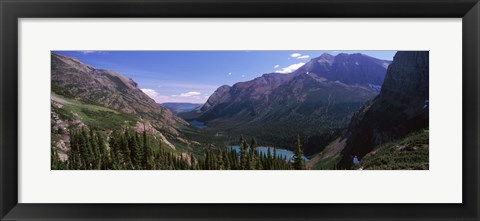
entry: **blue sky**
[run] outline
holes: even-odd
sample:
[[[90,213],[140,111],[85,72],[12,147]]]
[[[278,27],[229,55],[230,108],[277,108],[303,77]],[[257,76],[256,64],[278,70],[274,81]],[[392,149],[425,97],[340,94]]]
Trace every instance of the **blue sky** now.
[[[287,74],[299,67],[311,59],[319,56],[323,53],[328,53],[334,55],[341,53],[362,53],[379,59],[392,60],[396,51],[53,51],[56,53],[77,58],[84,63],[99,69],[106,69],[115,71],[133,79],[145,93],[160,103],[169,102],[179,102],[204,103],[207,99],[220,85],[232,85],[238,82],[247,81],[268,73],[276,72]]]

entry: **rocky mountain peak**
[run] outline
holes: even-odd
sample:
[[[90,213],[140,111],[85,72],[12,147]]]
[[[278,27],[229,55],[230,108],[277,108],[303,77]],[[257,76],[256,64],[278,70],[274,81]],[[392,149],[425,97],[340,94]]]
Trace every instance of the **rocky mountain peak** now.
[[[84,64],[77,59],[75,58],[61,55],[52,53],[51,57],[51,61],[53,64],[53,62],[57,63],[60,62],[73,68],[83,72],[91,72],[95,70],[94,68],[88,65]]]
[[[320,56],[311,60],[307,63],[295,71],[292,75],[298,75],[304,73],[308,73],[312,75],[316,75],[319,79],[323,79],[334,82],[337,81],[352,85],[359,85],[368,86],[369,84],[376,85],[382,85],[390,61],[381,60],[360,53],[350,54],[342,53],[335,56],[325,53]]]
[[[311,60],[318,62],[319,63],[326,63],[331,65],[334,62],[335,56],[332,55],[327,53],[323,53],[322,55],[314,59]]]
[[[200,111],[205,111],[209,109],[213,106],[224,102],[229,100],[230,98],[230,94],[229,94],[231,87],[232,86],[227,85],[223,85],[218,88],[215,91],[208,99],[204,105],[200,108]]]

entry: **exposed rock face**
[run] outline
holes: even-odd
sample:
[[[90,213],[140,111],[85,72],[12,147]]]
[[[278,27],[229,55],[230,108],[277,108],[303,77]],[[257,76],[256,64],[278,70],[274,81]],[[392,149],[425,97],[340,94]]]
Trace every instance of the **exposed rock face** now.
[[[309,72],[309,74],[314,75],[319,78],[323,78],[329,81],[339,81],[346,84],[353,85],[362,85],[366,86],[369,84],[378,85],[382,85],[387,68],[391,62],[370,57],[359,53],[355,54],[346,54],[342,53],[335,56],[328,54],[323,54],[319,57],[313,59],[295,71],[293,74],[299,74]]]
[[[229,90],[230,92],[231,87],[227,85],[222,85],[224,86],[219,87],[209,98],[206,103],[202,106],[200,110],[202,111],[206,111],[207,110],[213,106],[217,104],[220,104],[229,101],[230,97]]]
[[[171,111],[163,107],[159,106],[156,102],[141,91],[133,80],[112,71],[96,69],[90,66],[84,64],[73,58],[52,53],[51,56],[51,74],[52,92],[88,103],[99,105],[126,113],[137,115],[151,122],[155,127],[160,128],[173,133],[177,133],[180,125],[185,124],[183,120],[173,115]]]
[[[389,62],[376,59],[360,54],[341,54],[334,56],[327,54],[313,59],[293,73],[287,74],[273,73],[265,74],[250,81],[237,83],[230,87],[226,85],[218,88],[201,108],[188,114],[181,115],[187,119],[197,119],[217,128],[238,130],[234,132],[247,134],[252,132],[257,136],[269,136],[273,138],[279,135],[278,129],[282,128],[283,137],[294,136],[298,133],[314,134],[327,128],[343,128],[347,126],[353,113],[366,101],[377,95],[378,91],[371,89],[367,84],[382,84]]]
[[[395,55],[393,63],[389,67],[380,94],[372,100],[367,102],[352,118],[347,135],[348,138],[346,146],[343,152],[344,158],[341,164],[347,168],[351,166],[351,157],[355,156],[362,157],[368,153],[377,145],[396,139],[423,128],[427,128],[429,124],[429,110],[428,106],[429,92],[429,52],[404,52],[400,51]]]

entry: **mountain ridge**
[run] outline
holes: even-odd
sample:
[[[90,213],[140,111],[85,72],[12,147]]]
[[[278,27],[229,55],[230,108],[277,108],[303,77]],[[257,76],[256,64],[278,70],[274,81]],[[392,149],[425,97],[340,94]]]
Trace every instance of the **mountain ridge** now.
[[[192,119],[204,122],[208,125],[237,133],[247,133],[254,128],[264,128],[263,132],[255,131],[255,135],[262,134],[267,130],[278,130],[279,127],[291,125],[284,130],[292,136],[297,133],[316,134],[321,130],[346,127],[350,118],[356,110],[362,106],[364,102],[374,97],[379,92],[369,87],[368,83],[378,83],[379,79],[383,81],[381,69],[385,75],[389,62],[358,54],[351,55],[355,57],[350,59],[345,55],[336,55],[340,58],[336,64],[334,56],[325,54],[317,58],[312,59],[311,61],[290,74],[274,73],[268,73],[249,81],[237,83],[231,86],[223,85],[216,90],[202,107],[189,113],[181,114],[187,120]],[[334,78],[335,74],[354,70],[357,79],[369,74],[363,72],[371,70],[376,70],[371,76],[372,81],[362,81],[358,79],[342,82],[342,78]],[[304,131],[294,130],[299,122],[307,122]],[[360,68],[354,63],[359,62],[363,65],[375,65],[371,68]],[[320,69],[318,64],[322,67],[327,65],[319,63],[328,63],[333,69]],[[245,127],[244,131],[238,128]],[[328,73],[320,70],[330,71]]]
[[[52,53],[51,56],[51,62],[52,92],[84,102],[99,105],[129,114],[137,115],[151,122],[151,124],[159,129],[165,130],[173,134],[178,134],[178,129],[183,125],[187,125],[184,120],[175,116],[171,111],[158,105],[154,100],[144,93],[138,88],[138,84],[131,79],[113,71],[100,69],[96,69],[91,66],[85,64],[74,58]]]

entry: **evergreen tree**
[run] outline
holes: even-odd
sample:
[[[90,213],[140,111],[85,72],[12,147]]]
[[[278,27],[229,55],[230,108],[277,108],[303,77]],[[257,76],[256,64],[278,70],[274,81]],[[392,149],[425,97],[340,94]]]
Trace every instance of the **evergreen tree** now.
[[[79,161],[78,151],[78,147],[77,138],[74,130],[70,130],[69,136],[70,138],[70,149],[68,152],[68,160],[67,165],[68,169],[72,169],[76,170],[80,167],[78,163]]]
[[[240,149],[240,168],[243,170],[247,169],[247,158],[248,160],[247,151],[247,145],[243,136],[244,135],[241,135],[239,143]]]
[[[252,138],[249,151],[249,156],[248,169],[252,170],[256,169],[257,162],[257,158],[256,154],[257,152],[256,147],[257,149],[257,143],[255,139],[256,138]]]
[[[79,138],[79,151],[81,156],[81,160],[82,164],[81,165],[81,169],[91,169],[93,164],[92,162],[94,161],[93,159],[94,157],[92,153],[91,147],[87,133],[86,129],[82,128]]]
[[[113,170],[114,169],[119,170],[124,168],[123,166],[123,162],[124,162],[122,153],[123,149],[121,146],[121,142],[122,138],[120,134],[118,132],[114,131],[110,137],[109,141],[110,153],[112,164],[111,166]]]
[[[100,163],[99,161],[101,160],[99,156],[100,155],[100,151],[98,145],[98,143],[94,134],[93,130],[89,130],[89,136],[88,138],[90,147],[91,163],[92,165],[90,169],[100,169]]]
[[[271,152],[271,148],[269,147],[268,146],[267,152],[266,163],[265,167],[267,168],[265,169],[271,170],[272,168],[272,161],[273,161]]]
[[[301,145],[300,137],[301,136],[297,135],[297,142],[295,152],[293,158],[293,168],[297,170],[302,170],[306,169],[305,167],[305,163],[303,157],[303,153]]]
[[[147,136],[145,128],[145,125],[142,136],[143,152],[143,154],[142,165],[144,169],[153,169],[154,166],[153,163],[152,155],[151,150],[149,145]]]
[[[274,147],[273,154],[273,162],[272,169],[278,169],[279,163],[279,161],[277,157],[277,151],[276,147]]]
[[[98,131],[96,134],[97,141],[97,145],[99,148],[99,169],[107,170],[107,169],[111,168],[110,156],[106,147],[104,138],[103,137]]]
[[[125,131],[124,135],[121,140],[120,146],[122,147],[122,152],[123,160],[122,164],[124,169],[134,169],[132,168],[131,157],[131,153],[130,148],[129,139],[128,139],[130,136],[128,132],[128,129],[125,129]]]
[[[129,147],[128,147],[130,151],[130,157],[132,164],[133,169],[142,169],[142,163],[143,157],[142,148],[139,143],[139,140],[138,133],[134,132],[131,136],[127,138],[128,140]]]

